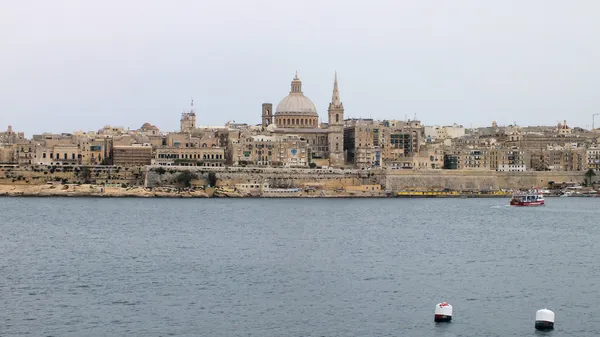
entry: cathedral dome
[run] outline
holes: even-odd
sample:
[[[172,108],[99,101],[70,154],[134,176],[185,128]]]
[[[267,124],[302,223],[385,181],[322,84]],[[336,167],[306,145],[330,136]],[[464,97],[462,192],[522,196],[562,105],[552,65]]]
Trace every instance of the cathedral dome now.
[[[302,84],[296,72],[296,75],[291,83],[291,90],[289,94],[280,101],[276,108],[274,121],[276,125],[285,128],[315,128],[318,124],[318,115],[316,107],[310,99],[303,94],[302,89]]]
[[[316,108],[312,101],[307,97],[303,95],[299,95],[292,93],[282,99],[279,103],[276,108],[276,114],[287,114],[315,116],[318,116]]]
[[[290,93],[280,101],[276,108],[276,115],[295,115],[312,116],[316,117],[318,116],[316,107],[310,99],[303,94],[300,80],[297,75],[295,77],[292,81]]]

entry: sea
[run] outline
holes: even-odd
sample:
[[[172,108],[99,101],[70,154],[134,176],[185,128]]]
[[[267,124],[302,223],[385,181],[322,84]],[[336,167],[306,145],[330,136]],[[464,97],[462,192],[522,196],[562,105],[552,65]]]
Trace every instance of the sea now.
[[[229,336],[596,336],[600,335],[600,198],[547,198],[545,207],[510,207],[508,198],[492,199],[117,199],[101,198],[0,198],[0,336]],[[534,329],[535,312],[543,307],[555,312],[555,330],[542,333]],[[452,323],[434,323],[435,304],[444,301],[454,306]]]

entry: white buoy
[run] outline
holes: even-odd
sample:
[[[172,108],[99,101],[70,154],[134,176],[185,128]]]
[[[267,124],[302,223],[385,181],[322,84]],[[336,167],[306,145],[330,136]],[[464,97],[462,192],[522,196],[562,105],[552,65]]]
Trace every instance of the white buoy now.
[[[436,304],[434,320],[436,322],[450,322],[452,318],[452,306],[446,302]]]
[[[555,318],[555,314],[551,310],[545,309],[541,309],[536,312],[535,321],[535,328],[539,330],[548,330],[553,329],[554,325]]]

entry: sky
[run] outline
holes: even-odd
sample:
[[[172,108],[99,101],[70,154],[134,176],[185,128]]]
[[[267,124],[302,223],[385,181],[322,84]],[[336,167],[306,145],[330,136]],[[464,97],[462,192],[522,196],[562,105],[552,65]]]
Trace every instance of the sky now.
[[[277,103],[290,91],[290,82],[297,70],[305,93],[315,104],[324,122],[331,97],[334,74],[337,70],[341,100],[344,104],[346,118],[417,119],[428,125],[462,124],[466,127],[488,126],[495,120],[501,125],[553,125],[565,119],[570,126],[591,127],[593,113],[600,113],[600,20],[600,1],[520,0],[389,0],[294,0],[193,0],[161,1],[0,0],[0,130],[11,124],[13,129],[30,135],[45,132],[65,132],[97,130],[107,125],[136,129],[148,121],[164,131],[177,131],[181,114],[194,101],[198,125],[222,125],[228,121],[260,124],[261,103]]]

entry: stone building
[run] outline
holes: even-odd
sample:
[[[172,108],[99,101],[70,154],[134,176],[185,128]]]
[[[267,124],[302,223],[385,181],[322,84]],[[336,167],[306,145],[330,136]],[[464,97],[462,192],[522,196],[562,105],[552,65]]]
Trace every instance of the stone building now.
[[[225,165],[225,149],[216,147],[179,147],[175,148],[169,147],[155,148],[152,161],[152,165],[159,165],[170,166],[174,165],[183,166],[195,166],[220,167]]]
[[[231,142],[228,150],[229,164],[235,166],[255,165],[260,166],[289,167],[308,167],[309,159],[310,145],[298,135],[276,135],[242,135],[236,140]]]
[[[73,144],[71,145],[57,145],[50,147],[42,146],[36,147],[34,164],[41,165],[82,165],[82,157],[80,149],[77,145]]]
[[[21,142],[26,140],[23,132],[17,132],[13,131],[12,125],[8,125],[7,130],[4,132],[0,132],[0,143],[9,144],[13,144]]]
[[[190,111],[186,112],[183,112],[181,116],[180,123],[180,132],[189,133],[196,129],[196,115],[193,106],[193,101],[192,99]]]
[[[319,116],[316,108],[312,101],[303,93],[301,81],[297,73],[291,82],[291,91],[279,103],[276,108],[275,114],[271,115],[272,105],[268,103],[264,103],[261,110],[262,126],[264,130],[280,139],[284,139],[289,136],[305,142],[308,146],[306,157],[307,163],[319,160],[327,160],[328,166],[337,167],[345,165],[343,128],[344,124],[344,108],[340,98],[337,76],[335,73],[332,98],[328,108],[328,122],[326,127],[321,127],[318,120]]]
[[[158,127],[147,122],[145,123],[136,131],[140,134],[148,136],[156,136],[160,134]]]
[[[14,146],[11,144],[4,144],[0,143],[0,164],[12,164],[16,163],[16,160],[14,156],[15,150],[14,151]]]
[[[331,102],[328,108],[328,123],[327,128],[329,165],[333,167],[339,167],[345,165],[344,144],[344,108],[340,98],[337,77],[337,73],[335,73],[333,93]]]
[[[288,95],[281,100],[277,106],[275,115],[274,116],[274,122],[278,127],[287,128],[316,128],[318,125],[318,115],[316,107],[313,103],[302,91],[302,83],[298,76],[297,72],[291,83],[291,89]],[[263,110],[268,108],[268,103],[263,106]],[[267,121],[262,124],[273,124]],[[262,120],[266,120],[264,116]]]
[[[137,166],[150,165],[152,160],[152,146],[145,146],[133,145],[131,146],[114,146],[112,156],[113,165],[120,166]]]

